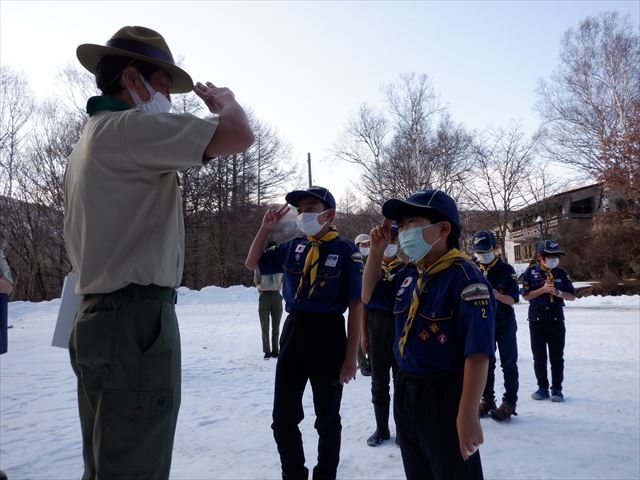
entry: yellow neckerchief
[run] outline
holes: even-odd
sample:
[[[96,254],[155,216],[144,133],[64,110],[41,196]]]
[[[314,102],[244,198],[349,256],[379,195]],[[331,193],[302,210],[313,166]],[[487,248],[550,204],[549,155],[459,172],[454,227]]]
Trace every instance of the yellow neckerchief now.
[[[394,274],[392,273],[398,265],[402,264],[402,260],[396,255],[389,263],[383,261],[381,265],[382,270],[383,274],[383,278],[385,281],[389,281],[393,279]]]
[[[498,256],[496,255],[494,259],[490,263],[485,265],[480,263],[479,262],[479,267],[480,269],[483,273],[485,277],[488,275],[488,271],[498,262]]]
[[[308,298],[310,298],[315,288],[318,266],[319,257],[320,253],[319,248],[319,244],[326,243],[334,239],[339,235],[336,227],[332,225],[327,233],[318,239],[314,236],[308,235],[307,238],[310,244],[310,247],[306,257],[303,271],[295,297],[297,299],[305,283],[305,279],[309,274],[309,289]]]
[[[457,249],[453,248],[442,256],[432,265],[425,270],[424,259],[419,260],[416,264],[418,271],[418,279],[412,295],[412,299],[409,311],[403,330],[401,337],[398,342],[399,349],[401,357],[404,358],[404,348],[415,317],[418,310],[420,297],[424,287],[430,276],[444,270],[460,260],[466,260],[469,258]]]
[[[545,266],[542,262],[538,262],[541,271],[544,275],[547,281],[553,284],[554,281],[554,277],[552,271]],[[550,303],[554,303],[555,299],[553,294],[549,294],[550,296]]]

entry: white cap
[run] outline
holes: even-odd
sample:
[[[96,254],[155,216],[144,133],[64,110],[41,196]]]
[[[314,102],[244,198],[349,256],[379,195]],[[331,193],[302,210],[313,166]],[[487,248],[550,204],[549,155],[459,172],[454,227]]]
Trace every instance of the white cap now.
[[[357,245],[361,243],[367,242],[370,241],[370,236],[367,234],[364,233],[357,235],[354,240],[354,243]]]

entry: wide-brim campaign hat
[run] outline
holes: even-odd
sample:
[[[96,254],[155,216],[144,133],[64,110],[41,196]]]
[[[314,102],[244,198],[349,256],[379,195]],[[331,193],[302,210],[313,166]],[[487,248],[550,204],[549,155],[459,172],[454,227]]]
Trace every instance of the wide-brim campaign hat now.
[[[300,201],[305,198],[313,197],[320,200],[330,209],[336,209],[336,204],[335,199],[328,189],[318,186],[312,186],[305,190],[298,190],[290,192],[285,196],[285,200],[292,206],[297,207]]]
[[[92,74],[96,73],[97,66],[101,58],[106,55],[122,56],[140,60],[159,67],[171,76],[172,82],[171,93],[186,93],[193,90],[193,82],[189,74],[175,64],[172,53],[163,37],[157,32],[149,28],[138,26],[125,26],[119,30],[107,41],[106,45],[84,44],[77,47],[76,54],[79,61]]]
[[[429,218],[434,223],[439,221],[446,220],[450,221],[455,229],[459,232],[461,228],[458,210],[455,202],[450,196],[439,190],[425,189],[414,193],[405,200],[397,199],[391,199],[386,201],[382,207],[382,212],[385,217],[397,222],[399,222],[402,218],[413,215]]]

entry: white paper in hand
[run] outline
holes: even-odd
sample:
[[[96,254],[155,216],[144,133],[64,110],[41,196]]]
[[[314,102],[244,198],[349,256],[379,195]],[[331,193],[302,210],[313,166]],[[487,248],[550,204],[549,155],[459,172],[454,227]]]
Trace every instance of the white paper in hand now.
[[[52,346],[68,348],[70,336],[72,330],[75,317],[83,297],[75,293],[76,275],[71,271],[65,278],[63,283],[60,306],[52,342]]]

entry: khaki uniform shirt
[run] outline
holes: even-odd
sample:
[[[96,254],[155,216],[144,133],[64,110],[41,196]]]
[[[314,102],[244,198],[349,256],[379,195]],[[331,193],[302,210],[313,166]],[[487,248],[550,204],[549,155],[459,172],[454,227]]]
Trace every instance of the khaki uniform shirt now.
[[[180,192],[176,172],[194,166],[202,165],[204,151],[219,123],[216,116],[204,120],[189,114],[171,114],[145,113],[136,108],[119,112],[102,111],[89,119],[77,144],[70,155],[64,181],[65,214],[64,225],[65,244],[77,279],[76,294],[109,293],[132,283],[176,287],[180,285],[184,263],[184,225]]]

